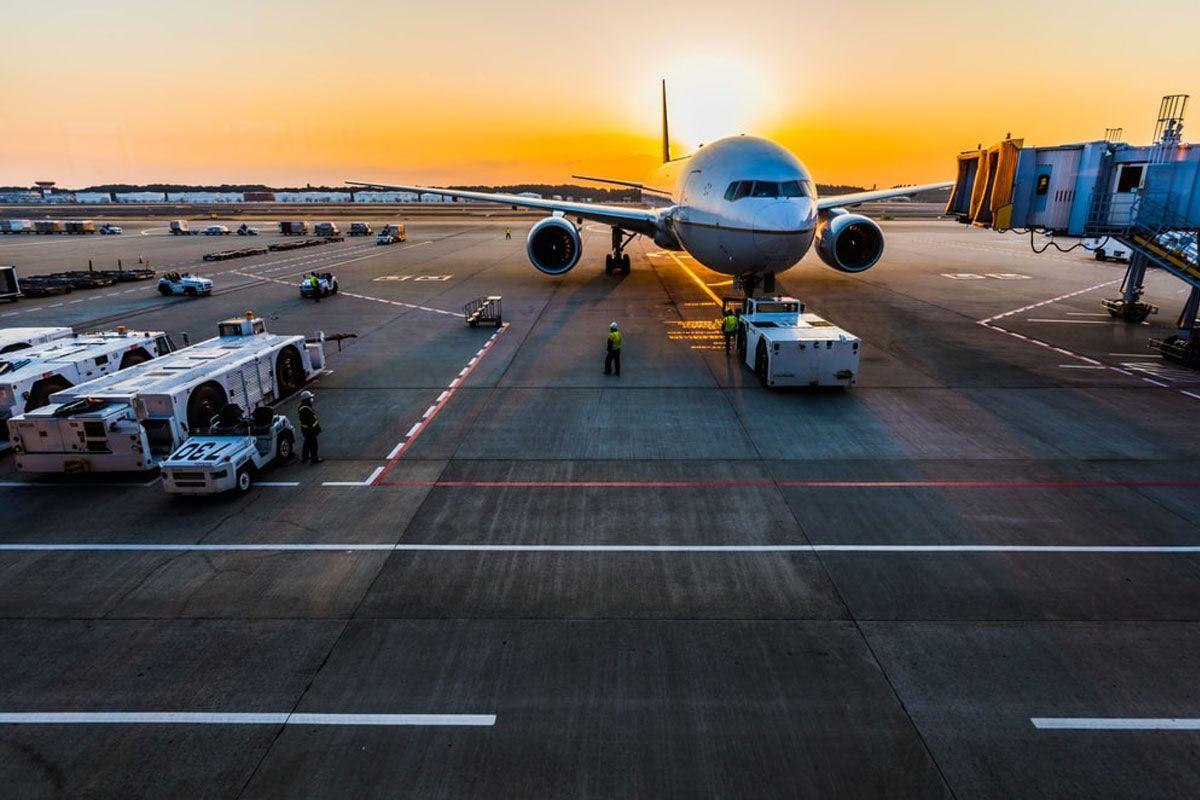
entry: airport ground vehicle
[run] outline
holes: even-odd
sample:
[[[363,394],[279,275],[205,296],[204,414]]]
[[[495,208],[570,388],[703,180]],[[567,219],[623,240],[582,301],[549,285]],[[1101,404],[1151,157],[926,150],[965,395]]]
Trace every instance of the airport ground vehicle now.
[[[62,221],[52,220],[36,220],[34,223],[34,233],[42,235],[48,235],[66,233],[66,226]]]
[[[752,369],[762,385],[771,387],[798,386],[816,387],[829,386],[849,387],[854,385],[858,370],[861,347],[861,340],[814,314],[804,312],[804,305],[797,299],[788,297],[746,298],[733,299],[742,304],[736,336],[738,356]],[[724,307],[731,306],[728,298]]]
[[[1128,262],[1131,257],[1132,251],[1130,247],[1111,237],[1097,237],[1080,240],[1084,247],[1093,250],[1096,261],[1119,261]]]
[[[279,224],[279,232],[284,235],[307,235],[308,231],[308,224],[304,221],[281,221]]]
[[[119,329],[114,331],[75,335],[56,339],[0,356],[0,432],[0,451],[8,447],[7,419],[47,404],[52,394],[172,352],[176,348],[164,332],[132,332]]]
[[[20,219],[9,219],[5,220],[0,220],[0,234],[21,234],[34,232],[34,226],[32,220]]]
[[[373,231],[370,225],[364,222],[352,222],[348,231],[350,236],[367,236],[371,235]]]
[[[236,234],[240,236],[246,235],[253,236],[259,235],[259,229],[251,226],[243,222],[236,230]]]
[[[172,220],[169,225],[172,235],[195,235],[196,231],[190,229],[188,221],[184,220]]]
[[[214,494],[235,489],[240,492],[247,492],[258,474],[272,465],[290,460],[294,454],[295,430],[286,416],[276,414],[269,406],[258,406],[248,421],[239,406],[229,404],[211,421],[208,431],[191,436],[161,464],[163,485],[167,492],[178,494]]]
[[[268,334],[263,320],[250,314],[219,323],[218,336],[143,364],[76,386],[52,396],[50,404],[8,420],[18,470],[30,472],[141,471],[156,468],[193,433],[206,429],[213,416],[229,402],[248,408],[271,404],[298,391],[324,367],[323,334],[310,342],[300,335]]]
[[[336,224],[332,222],[319,222],[314,225],[313,230],[314,235],[323,236],[336,236],[340,235],[340,230]]]
[[[0,266],[0,300],[6,300],[10,302],[15,302],[19,297],[21,293],[20,282],[16,273],[15,267],[8,265]]]
[[[8,328],[0,328],[0,354],[13,352],[58,339],[72,336],[74,331],[69,327],[12,327]]]
[[[213,224],[206,227],[203,232],[206,235],[212,236],[217,235],[229,235],[230,231],[226,225]]]
[[[193,275],[189,273],[167,272],[159,279],[158,290],[164,296],[180,295],[195,296],[207,296],[212,294],[212,283],[211,279]]]
[[[303,298],[327,297],[338,293],[338,283],[336,277],[331,273],[319,273],[315,276],[316,280],[315,287],[313,281],[313,275],[307,275],[302,278],[299,285],[300,295]]]
[[[119,235],[123,234],[123,229],[119,226],[111,224],[104,224],[98,230],[98,232],[103,235]]]
[[[382,245],[390,244],[407,241],[406,231],[404,225],[400,224],[389,224],[382,227],[377,238],[377,244]]]

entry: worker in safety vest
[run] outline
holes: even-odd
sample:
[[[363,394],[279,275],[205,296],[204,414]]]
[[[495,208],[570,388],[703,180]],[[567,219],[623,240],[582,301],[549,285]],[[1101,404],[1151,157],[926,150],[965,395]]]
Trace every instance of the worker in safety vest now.
[[[737,330],[738,324],[738,320],[737,316],[733,310],[729,309],[723,318],[721,324],[721,328],[724,339],[726,353],[730,353],[730,348],[731,342]]]
[[[607,338],[607,348],[605,360],[604,374],[612,374],[615,366],[615,375],[620,376],[620,360],[622,344],[622,335],[618,328],[618,323],[614,321],[610,325],[610,331]]]
[[[506,227],[505,230],[506,240],[511,240],[512,236],[512,231],[511,227]]]
[[[301,393],[299,408],[299,419],[302,437],[302,444],[301,461],[308,460],[312,465],[323,461],[318,452],[318,436],[322,430],[314,408],[314,394],[310,391],[306,390]]]
[[[320,290],[319,279],[316,272],[312,272],[308,278],[313,294],[314,299],[319,303],[320,301]]]

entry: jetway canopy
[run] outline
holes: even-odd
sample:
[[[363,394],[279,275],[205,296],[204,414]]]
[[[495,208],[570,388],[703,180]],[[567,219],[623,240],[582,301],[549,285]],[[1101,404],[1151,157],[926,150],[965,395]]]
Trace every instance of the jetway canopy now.
[[[1043,147],[1022,147],[1022,140],[1007,139],[988,148],[964,152],[957,159],[957,177],[946,210],[961,222],[997,229],[1034,228],[1061,235],[1082,236],[1125,230],[1139,214],[1145,224],[1149,215],[1172,219],[1172,227],[1200,227],[1200,148],[1183,143],[1168,149],[1160,145],[1139,146],[1102,141]]]

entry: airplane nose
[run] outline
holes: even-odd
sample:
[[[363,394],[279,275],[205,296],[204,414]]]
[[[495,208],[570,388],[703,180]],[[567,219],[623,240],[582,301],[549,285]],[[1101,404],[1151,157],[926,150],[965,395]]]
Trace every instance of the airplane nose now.
[[[806,230],[812,227],[808,218],[809,204],[789,201],[782,201],[768,204],[757,213],[753,223],[755,243],[766,268],[786,268],[797,262],[803,255],[809,236]]]

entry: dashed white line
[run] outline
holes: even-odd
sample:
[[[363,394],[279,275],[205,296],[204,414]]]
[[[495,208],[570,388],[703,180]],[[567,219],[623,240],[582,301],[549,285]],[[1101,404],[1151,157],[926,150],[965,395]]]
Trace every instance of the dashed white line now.
[[[275,713],[215,712],[127,712],[38,712],[0,713],[0,724],[41,725],[125,725],[136,724],[163,725],[273,725],[356,726],[495,726],[496,715],[456,714],[340,714],[283,712]]]
[[[1200,730],[1200,718],[1105,718],[1083,717],[1034,717],[1029,719],[1035,728],[1045,730],[1086,730],[1133,731],[1161,730],[1176,731],[1193,731]]]

